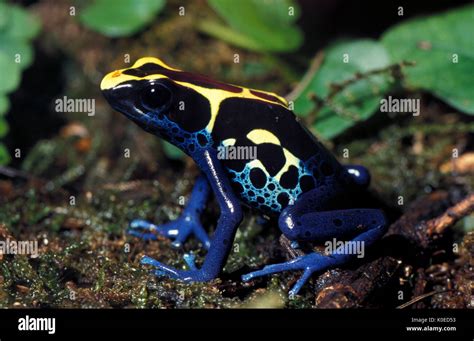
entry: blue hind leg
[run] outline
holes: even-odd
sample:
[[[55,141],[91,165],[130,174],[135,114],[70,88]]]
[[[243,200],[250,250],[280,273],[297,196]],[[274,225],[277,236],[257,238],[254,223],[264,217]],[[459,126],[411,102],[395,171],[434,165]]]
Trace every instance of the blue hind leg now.
[[[290,296],[296,295],[313,273],[344,264],[356,256],[360,257],[365,255],[365,248],[381,237],[386,231],[386,222],[382,211],[375,209],[353,209],[317,212],[310,211],[311,206],[304,199],[315,199],[323,194],[316,188],[313,193],[309,192],[300,198],[304,201],[298,200],[295,205],[287,207],[281,214],[279,220],[279,226],[283,233],[291,240],[313,240],[325,243],[326,249],[326,254],[314,252],[294,259],[287,262],[267,266],[260,270],[242,276],[243,281],[248,281],[256,277],[291,270],[303,270],[303,275],[289,292]],[[336,239],[352,235],[358,235],[353,239],[339,244]]]
[[[184,209],[179,218],[161,225],[156,225],[147,221],[138,219],[131,221],[128,233],[146,240],[153,240],[157,239],[157,235],[161,235],[174,240],[173,245],[177,247],[181,246],[192,233],[207,249],[210,247],[210,240],[200,221],[200,215],[205,208],[206,203],[209,197],[210,188],[206,177],[202,175],[197,178],[190,197],[188,205]]]

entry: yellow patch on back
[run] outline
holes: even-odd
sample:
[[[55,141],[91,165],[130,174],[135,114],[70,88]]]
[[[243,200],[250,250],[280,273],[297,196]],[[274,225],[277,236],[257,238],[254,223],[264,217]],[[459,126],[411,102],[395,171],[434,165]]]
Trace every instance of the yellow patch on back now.
[[[278,105],[287,108],[286,106],[279,102],[272,101],[253,95],[248,88],[240,87],[242,91],[238,93],[228,91],[220,89],[207,88],[196,85],[191,83],[179,81],[174,81],[175,83],[192,89],[199,93],[209,100],[211,108],[211,117],[209,122],[206,128],[208,132],[212,132],[219,110],[219,106],[225,99],[232,98],[243,98],[257,100],[269,103]]]
[[[256,144],[269,143],[281,146],[281,143],[277,136],[269,131],[262,129],[255,129],[247,134],[247,138],[251,141]],[[280,181],[282,175],[287,172],[290,166],[299,167],[300,160],[296,157],[288,150],[282,147],[283,152],[285,159],[285,163],[278,173],[273,177],[278,181]],[[261,168],[267,175],[268,173],[264,166],[259,164],[259,168]]]
[[[294,166],[298,168],[299,168],[299,164],[300,160],[296,157],[289,151],[285,148],[283,148],[283,152],[285,157],[285,164],[280,171],[276,174],[274,178],[279,181],[280,181],[282,175],[287,171],[288,171],[289,167],[293,165]]]
[[[222,144],[227,147],[227,146],[231,146],[235,145],[236,141],[236,139],[234,138],[229,138],[227,139],[222,141]]]
[[[253,130],[247,134],[247,138],[251,141],[256,144],[269,143],[277,145],[281,145],[280,141],[274,134],[267,130],[261,129],[255,129]]]
[[[261,90],[255,89],[250,89],[258,92],[266,94],[277,98],[282,102],[288,107],[288,101],[283,97],[275,93]]]

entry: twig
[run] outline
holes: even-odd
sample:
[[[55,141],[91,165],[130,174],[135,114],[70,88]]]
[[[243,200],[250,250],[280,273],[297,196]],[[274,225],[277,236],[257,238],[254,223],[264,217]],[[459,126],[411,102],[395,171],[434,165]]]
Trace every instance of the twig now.
[[[396,307],[396,309],[403,309],[417,302],[426,298],[434,295],[438,293],[443,293],[448,291],[450,290],[445,290],[447,291],[434,291],[418,296],[403,304]]]
[[[360,119],[359,116],[344,109],[336,106],[332,103],[333,98],[351,85],[361,80],[366,79],[372,76],[380,74],[389,73],[396,79],[400,79],[403,77],[402,68],[408,66],[414,66],[415,62],[405,61],[399,62],[401,63],[392,64],[382,68],[375,69],[362,73],[358,72],[354,74],[354,76],[339,83],[332,83],[328,94],[324,99],[319,97],[313,93],[309,93],[309,99],[315,103],[315,107],[310,115],[306,116],[306,122],[309,126],[313,125],[317,114],[324,104],[332,109],[338,114],[342,116],[347,116],[356,121]]]
[[[320,67],[324,58],[324,51],[319,51],[312,60],[310,67],[302,79],[297,85],[286,97],[290,101],[294,101],[300,95],[310,82]]]
[[[3,176],[10,178],[16,178],[27,179],[31,178],[31,176],[25,172],[13,168],[2,166],[0,168],[0,175]]]
[[[433,219],[429,220],[425,223],[423,227],[429,237],[435,234],[439,234],[443,233],[445,229],[455,224],[459,220],[464,217],[474,212],[474,194],[470,194],[465,198],[452,207],[447,210],[441,215]]]
[[[412,244],[426,248],[432,241],[427,231],[437,231],[441,232],[472,211],[473,194],[468,194],[463,200],[453,203],[454,198],[449,192],[439,191],[422,197],[415,201],[398,220],[391,225],[388,232],[383,238],[387,244],[397,243],[398,238],[390,238],[394,236],[400,236]],[[363,265],[355,271],[349,270],[342,271],[337,275],[326,277],[321,276],[318,280],[318,288],[320,288],[316,293],[316,299],[319,308],[350,307],[359,307],[375,290],[388,284],[398,272],[398,267],[403,264],[398,258],[396,248],[394,252],[390,251],[384,256]],[[444,291],[438,291],[418,296],[397,308],[401,309],[431,295]],[[434,216],[434,218],[420,224],[421,220]],[[452,207],[446,210],[446,204]],[[370,275],[369,279],[365,274]]]

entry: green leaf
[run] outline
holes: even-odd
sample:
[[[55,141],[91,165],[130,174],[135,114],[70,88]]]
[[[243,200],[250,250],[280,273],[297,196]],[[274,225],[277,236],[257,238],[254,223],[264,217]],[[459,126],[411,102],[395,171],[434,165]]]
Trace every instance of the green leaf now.
[[[0,14],[0,36],[9,38],[15,40],[31,40],[38,34],[40,27],[38,19],[22,8],[18,6],[2,3],[0,3],[0,12],[7,16],[7,23],[6,21],[2,27],[2,17]]]
[[[3,117],[0,117],[0,138],[4,137],[8,132],[8,125],[6,121]]]
[[[17,63],[21,69],[25,69],[32,63],[33,59],[33,49],[30,43],[21,40],[3,36],[0,33],[0,53],[3,53],[13,60],[17,60],[17,55],[20,56],[19,62]]]
[[[7,8],[8,6],[0,1],[0,31],[4,29],[7,24],[9,20],[8,12]]]
[[[9,56],[2,52],[0,52],[0,72],[2,73],[2,77],[0,83],[0,94],[2,94],[10,92],[17,88],[20,82],[21,74],[21,69],[19,64],[14,62],[14,58]]]
[[[131,0],[96,0],[94,3],[85,9],[80,16],[81,22],[88,27],[110,37],[116,37],[132,35],[137,32],[152,21],[155,16],[162,10],[165,4],[165,0],[143,0],[139,1]]]
[[[0,165],[5,165],[9,163],[10,161],[10,157],[8,151],[5,146],[1,143],[0,144]]]
[[[327,51],[321,67],[307,82],[294,102],[294,111],[301,116],[305,116],[315,109],[315,103],[310,98],[310,94],[314,94],[321,98],[328,96],[331,84],[339,84],[344,81],[353,78],[357,72],[363,73],[390,65],[389,55],[381,43],[371,40],[359,40],[346,43],[340,43],[331,47]],[[352,116],[340,115],[333,108],[343,108],[344,111],[355,114],[361,121],[369,118],[378,108],[382,97],[390,87],[388,76],[380,75],[371,75],[364,79],[358,80],[333,97],[331,101],[332,105],[324,106],[317,114],[314,126],[319,135],[325,138],[333,138],[357,122]],[[349,59],[347,63],[343,62],[346,55]]]
[[[17,6],[9,5],[0,2],[0,52],[2,52],[14,61],[17,57],[17,54],[21,58],[18,63],[23,70],[31,64],[33,57],[33,51],[28,41],[37,35],[40,26],[38,20],[28,12]]]
[[[383,35],[382,40],[394,62],[405,60],[416,61],[416,66],[405,69],[406,81],[405,86],[415,89],[423,89],[429,91],[458,109],[470,114],[474,114],[474,83],[473,79],[474,61],[474,6],[470,5],[435,16],[419,18],[402,23],[390,29]],[[458,63],[453,63],[454,53],[458,56]]]
[[[8,112],[10,105],[8,97],[3,95],[0,95],[0,117],[4,115],[4,114]]]
[[[214,23],[204,22],[201,28],[208,33],[222,39],[239,46],[253,50],[283,52],[295,50],[302,44],[302,32],[294,25],[299,15],[299,8],[295,2],[291,0],[241,0],[237,3],[231,0],[207,0],[210,5],[230,26],[230,28],[226,28]]]
[[[163,140],[162,142],[163,144],[163,149],[165,153],[169,158],[174,159],[180,159],[184,156],[184,152],[182,152],[179,148],[168,142]]]

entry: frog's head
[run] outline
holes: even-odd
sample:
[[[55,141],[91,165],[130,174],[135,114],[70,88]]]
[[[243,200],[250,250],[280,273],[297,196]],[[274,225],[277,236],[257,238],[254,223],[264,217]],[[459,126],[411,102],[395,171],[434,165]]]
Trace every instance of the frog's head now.
[[[158,118],[168,116],[173,109],[176,102],[174,85],[171,79],[162,72],[165,70],[172,70],[160,60],[156,58],[142,58],[135,63],[132,67],[111,72],[104,77],[101,83],[101,89],[105,97],[112,107],[126,116],[147,131],[157,134],[163,129]]]

